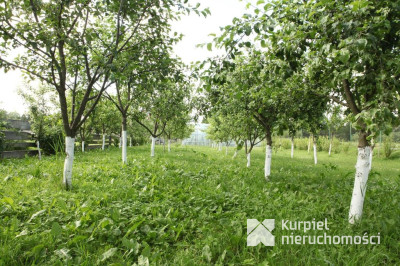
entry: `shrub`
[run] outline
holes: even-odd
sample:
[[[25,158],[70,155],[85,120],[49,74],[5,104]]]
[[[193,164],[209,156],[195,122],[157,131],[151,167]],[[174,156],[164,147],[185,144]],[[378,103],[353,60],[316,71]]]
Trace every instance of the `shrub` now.
[[[341,152],[341,148],[342,149],[340,140],[334,137],[333,136],[332,143],[332,150],[331,152],[336,154]]]
[[[291,149],[291,139],[285,138],[281,138],[280,141],[281,146],[280,144],[280,146],[284,149]]]
[[[393,137],[394,136],[391,135],[387,136],[384,140],[383,149],[384,147],[384,154],[386,158],[388,158],[392,155],[393,151]]]
[[[1,131],[6,129],[6,123],[4,121],[0,121],[0,154],[5,148],[5,136],[3,132]]]
[[[348,153],[350,146],[350,142],[342,142],[341,145],[342,148],[341,151],[346,154]]]
[[[328,137],[322,136],[323,137],[319,137],[317,141],[317,150],[320,151],[324,151],[328,152],[329,151],[329,147],[330,141]]]
[[[56,154],[63,153],[64,151],[64,136],[62,130],[54,127],[53,130],[46,130],[46,132],[39,137],[40,146],[42,150],[43,150],[45,154]]]
[[[307,138],[302,138],[298,139],[295,139],[295,145],[296,149],[302,150],[306,150],[308,149],[308,145],[309,139]]]

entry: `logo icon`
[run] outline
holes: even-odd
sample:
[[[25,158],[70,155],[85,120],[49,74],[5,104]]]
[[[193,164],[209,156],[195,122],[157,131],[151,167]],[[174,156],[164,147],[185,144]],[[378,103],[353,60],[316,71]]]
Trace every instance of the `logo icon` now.
[[[275,227],[275,220],[273,219],[265,219],[262,223],[260,222],[256,219],[247,219],[247,246],[256,246],[261,242],[266,246],[274,246],[275,244],[275,238],[272,234],[271,232]]]

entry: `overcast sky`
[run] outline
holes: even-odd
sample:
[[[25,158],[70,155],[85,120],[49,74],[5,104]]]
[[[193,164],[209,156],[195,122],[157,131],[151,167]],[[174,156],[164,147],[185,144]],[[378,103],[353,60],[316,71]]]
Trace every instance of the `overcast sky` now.
[[[239,17],[246,12],[246,3],[249,1],[229,0],[198,0],[201,4],[201,8],[209,7],[212,14],[206,18],[198,16],[193,13],[189,16],[184,17],[179,21],[173,23],[173,31],[184,34],[183,40],[175,48],[175,52],[187,65],[192,62],[204,60],[208,57],[216,55],[217,51],[210,52],[205,48],[196,48],[197,44],[209,42],[213,39],[207,35],[211,33],[219,33],[219,27],[231,24],[233,17]],[[25,112],[27,108],[21,98],[17,95],[17,90],[23,86],[23,80],[20,71],[16,70],[5,73],[0,69],[0,108],[10,112],[15,111],[21,114]]]

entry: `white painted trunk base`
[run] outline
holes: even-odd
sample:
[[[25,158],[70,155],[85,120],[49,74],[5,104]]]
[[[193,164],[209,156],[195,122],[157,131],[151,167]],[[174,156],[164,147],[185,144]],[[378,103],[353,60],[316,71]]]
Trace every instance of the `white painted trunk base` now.
[[[218,145],[218,151],[221,151],[222,149],[222,144],[220,142]]]
[[[369,171],[371,171],[372,167],[373,152],[373,149],[371,148],[370,156],[369,161]]]
[[[82,147],[81,149],[83,153],[84,151],[85,153],[85,141],[82,141],[82,145],[81,143]]]
[[[64,163],[63,182],[66,188],[68,189],[72,189],[72,172],[74,156],[74,149],[75,139],[70,137],[66,137],[65,139],[66,153],[66,158]]]
[[[122,131],[122,161],[125,165],[127,162],[127,131]]]
[[[332,144],[333,143],[330,143],[329,148],[329,156],[331,156]]]
[[[232,158],[233,158],[233,159],[237,157],[237,151],[236,149]]]
[[[358,154],[356,166],[356,170],[354,186],[353,191],[350,208],[349,215],[349,223],[353,224],[361,218],[363,209],[363,205],[367,186],[367,182],[369,173],[370,161],[371,147],[368,146],[364,148],[358,148]]]
[[[313,146],[314,160],[315,166],[317,163],[317,146],[314,142]]]
[[[292,138],[291,143],[291,158],[295,157],[294,156],[294,141]]]
[[[38,140],[36,143],[37,144],[37,148],[38,152],[39,160],[41,160],[41,155],[40,144]]]
[[[247,153],[247,167],[250,167],[251,161],[251,154],[249,153]]]
[[[102,139],[102,150],[105,150],[105,146],[106,136],[107,135],[103,134]]]
[[[269,145],[266,146],[266,151],[265,168],[265,178],[268,182],[270,174],[271,170],[271,166],[272,152],[272,147]]]
[[[155,137],[151,137],[152,141],[151,146],[151,157],[154,157],[155,155],[155,144],[156,138]]]
[[[171,150],[171,141],[172,140],[168,139],[168,152],[172,151]]]

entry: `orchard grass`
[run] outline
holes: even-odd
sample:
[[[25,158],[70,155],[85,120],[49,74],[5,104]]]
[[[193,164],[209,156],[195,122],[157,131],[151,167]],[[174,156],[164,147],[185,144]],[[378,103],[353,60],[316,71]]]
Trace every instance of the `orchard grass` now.
[[[352,227],[347,220],[355,173],[356,151],[351,149],[347,154],[333,154],[330,158],[326,152],[319,152],[318,165],[314,165],[311,152],[295,150],[294,159],[290,159],[290,150],[273,151],[270,182],[265,182],[263,170],[265,150],[260,147],[255,147],[251,157],[251,167],[247,169],[244,151],[240,151],[237,158],[232,159],[233,147],[226,156],[224,147],[221,152],[209,147],[183,147],[173,146],[170,153],[164,152],[162,146],[156,146],[156,156],[151,159],[149,146],[128,148],[128,165],[121,165],[121,149],[113,148],[106,151],[95,150],[84,153],[76,152],[73,171],[73,190],[65,191],[62,185],[62,173],[64,156],[47,156],[40,162],[35,158],[4,160],[0,162],[0,265],[20,265],[25,264],[48,265],[110,265],[129,265],[146,262],[147,258],[151,264],[188,265],[225,264],[252,265],[256,264],[287,265],[358,265],[399,264],[400,244],[400,173],[399,152],[393,154],[392,159],[379,158],[374,153],[373,168],[369,178],[362,222]],[[310,221],[314,218],[318,221],[328,219],[329,230],[327,235],[380,235],[381,245],[280,245],[281,226],[279,220]],[[274,247],[246,247],[246,222],[248,218],[277,220],[274,232],[278,244]]]

